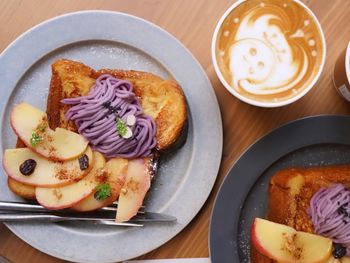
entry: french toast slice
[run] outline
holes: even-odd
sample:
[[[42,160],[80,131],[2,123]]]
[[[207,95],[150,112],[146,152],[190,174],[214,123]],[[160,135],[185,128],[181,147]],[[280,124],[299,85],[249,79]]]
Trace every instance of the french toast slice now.
[[[7,181],[9,189],[17,195],[25,199],[35,200],[36,199],[35,194],[35,187],[33,186],[27,185],[22,183],[15,180],[10,177],[8,177],[8,181]]]
[[[117,78],[127,80],[133,84],[135,94],[140,98],[142,107],[145,113],[154,118],[157,128],[157,135],[156,133],[157,145],[156,147],[160,152],[169,150],[181,136],[186,136],[187,114],[187,108],[184,94],[181,88],[177,82],[173,80],[165,80],[155,75],[145,72],[130,70],[118,70],[104,69],[96,71],[89,67],[79,62],[64,59],[53,62],[52,69],[52,76],[48,98],[47,109],[47,113],[49,117],[49,123],[52,129],[58,127],[76,130],[73,122],[67,122],[64,115],[70,107],[61,103],[61,99],[83,96],[87,94],[97,78],[103,74],[109,74]]]
[[[25,199],[33,200],[37,199],[35,197],[35,187],[33,186],[24,184],[15,180],[8,176],[7,181],[7,182],[9,189],[17,195]],[[26,146],[19,138],[17,139],[16,148],[25,148]]]
[[[282,170],[278,172],[271,178],[269,188],[269,199],[268,204],[267,219],[274,222],[287,225],[292,227],[299,231],[314,233],[312,222],[308,214],[309,203],[312,197],[320,188],[329,186],[336,183],[340,183],[350,187],[350,166],[342,166],[317,167],[307,168],[291,168]],[[251,263],[266,263],[277,262],[270,259],[261,254],[252,246],[251,249]]]
[[[181,88],[177,82],[173,80],[164,80],[153,74],[145,72],[130,70],[118,70],[104,69],[97,71],[79,62],[64,59],[56,61],[52,65],[52,74],[47,102],[47,111],[49,126],[53,129],[59,127],[77,131],[74,123],[65,119],[65,114],[70,106],[61,103],[61,99],[84,96],[88,93],[98,77],[104,74],[110,74],[117,78],[128,80],[133,84],[135,94],[140,98],[142,107],[145,113],[153,117],[157,126],[157,150],[161,152],[165,152],[170,150],[178,145],[179,141],[185,141],[187,134],[187,109],[185,97]],[[13,192],[22,197],[28,199],[36,199],[31,194],[35,192],[35,187],[19,183],[8,177],[8,186]],[[24,143],[18,139],[16,147],[25,147]]]

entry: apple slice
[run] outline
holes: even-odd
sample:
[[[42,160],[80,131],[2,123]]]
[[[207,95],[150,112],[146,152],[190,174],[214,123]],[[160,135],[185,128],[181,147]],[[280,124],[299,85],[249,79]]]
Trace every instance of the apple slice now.
[[[125,182],[121,190],[118,202],[118,208],[116,218],[116,222],[122,222],[130,220],[134,216],[135,216],[142,205],[146,194],[150,187],[151,181],[151,176],[148,167],[150,160],[147,158],[143,159],[134,159],[129,161],[128,170]]]
[[[10,177],[8,177],[8,185],[12,192],[13,192],[23,198],[27,199],[31,199],[35,200],[35,187],[33,186],[27,185],[17,181]]]
[[[318,235],[304,232],[299,232],[288,226],[275,223],[264,219],[256,218],[252,227],[251,234],[251,240],[256,249],[262,254],[272,259],[282,263],[292,263],[296,262],[301,263],[318,263],[327,262],[332,252],[332,240]]]
[[[19,138],[24,142],[26,146],[43,156],[50,159],[63,161],[76,158],[84,152],[89,142],[81,135],[65,129],[58,128],[54,131],[49,128],[46,113],[26,103],[21,103],[16,106],[11,113],[10,122],[13,129]]]
[[[341,261],[337,259],[336,259],[332,256],[324,263],[341,263]]]
[[[338,259],[335,259],[332,255],[326,262],[327,263],[340,263],[342,262]]]
[[[345,256],[340,258],[341,259],[337,259],[332,256],[325,262],[327,263],[350,263],[350,258]]]
[[[51,188],[36,187],[36,198],[39,203],[46,208],[54,210],[67,208],[73,206],[86,197],[91,194],[100,182],[104,180],[104,176],[105,177],[103,168],[105,164],[105,160],[102,154],[94,151],[95,160],[94,165],[92,169],[86,176],[76,183],[61,187]]]
[[[121,158],[114,158],[109,160],[106,164],[104,168],[105,173],[107,176],[105,183],[109,184],[111,187],[111,196],[106,199],[102,200],[97,200],[94,195],[96,191],[91,194],[85,199],[84,199],[78,203],[72,208],[78,211],[90,211],[102,208],[102,207],[107,206],[113,203],[118,197],[121,189],[124,183],[128,168],[128,160]]]
[[[345,256],[341,258],[340,261],[342,263],[350,263],[350,258]]]
[[[328,263],[348,263],[348,262],[347,260],[343,261],[341,260],[346,257],[340,258],[342,259],[337,259],[332,256],[325,262]]]
[[[90,147],[88,147],[84,153],[88,157],[89,163],[87,169],[83,170],[80,169],[79,159],[70,160],[63,162],[53,162],[39,155],[28,148],[6,149],[3,158],[3,166],[8,176],[21,183],[34,186],[48,187],[52,187],[66,185],[80,179],[86,175],[93,166],[94,156]],[[20,166],[28,159],[35,160],[36,166],[33,172],[29,175],[23,175],[20,170]]]

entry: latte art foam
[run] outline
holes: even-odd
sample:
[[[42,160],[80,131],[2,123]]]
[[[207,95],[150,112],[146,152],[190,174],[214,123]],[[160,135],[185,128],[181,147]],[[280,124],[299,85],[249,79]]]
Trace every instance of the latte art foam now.
[[[218,35],[216,54],[219,67],[227,83],[240,94],[251,99],[262,101],[280,101],[288,99],[303,91],[312,81],[319,72],[324,57],[324,50],[321,33],[313,17],[299,4],[290,0],[278,0],[264,1],[250,0],[240,4],[227,16],[222,25]]]

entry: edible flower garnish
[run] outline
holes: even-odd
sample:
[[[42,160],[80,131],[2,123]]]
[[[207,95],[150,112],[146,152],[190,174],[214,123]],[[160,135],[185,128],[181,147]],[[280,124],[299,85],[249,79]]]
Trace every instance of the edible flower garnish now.
[[[127,131],[127,127],[125,122],[120,118],[118,118],[117,123],[117,131],[120,136],[123,137],[126,135]]]
[[[101,183],[103,184],[99,184],[96,188],[96,192],[94,196],[96,200],[104,200],[111,196],[112,192],[111,186],[107,183]]]
[[[42,122],[44,123],[39,124],[35,130],[34,130],[30,139],[30,142],[33,147],[36,147],[43,139],[43,137],[41,136],[45,131],[48,126],[46,122]]]
[[[42,137],[40,136],[35,132],[33,132],[31,138],[30,137],[30,142],[33,147],[35,147],[42,141]]]

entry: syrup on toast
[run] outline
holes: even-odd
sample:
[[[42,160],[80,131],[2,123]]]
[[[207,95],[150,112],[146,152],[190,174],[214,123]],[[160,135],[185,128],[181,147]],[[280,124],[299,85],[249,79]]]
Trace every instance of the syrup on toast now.
[[[312,196],[322,187],[327,187],[335,183],[339,183],[350,186],[350,166],[332,166],[328,167],[298,168],[285,169],[278,172],[271,178],[269,189],[269,198],[267,219],[274,222],[287,225],[292,227],[299,231],[309,232],[312,233],[314,232],[311,220],[307,213]],[[270,259],[261,254],[252,246],[251,253],[251,263],[266,263],[277,262]]]
[[[135,94],[140,98],[142,107],[145,113],[153,117],[157,126],[157,135],[156,133],[157,145],[156,147],[159,152],[165,152],[170,150],[185,141],[187,134],[187,108],[184,94],[180,86],[173,80],[164,80],[157,76],[150,73],[131,70],[126,71],[122,70],[118,70],[104,69],[97,71],[79,62],[64,59],[56,61],[52,65],[52,74],[47,102],[47,111],[49,126],[53,129],[59,127],[77,131],[74,123],[65,119],[65,113],[70,107],[61,103],[61,99],[84,96],[88,93],[98,77],[103,74],[109,74],[117,78],[128,80],[133,84]],[[27,199],[35,199],[35,187],[19,183],[8,177],[8,185],[11,190],[18,195]],[[16,147],[25,147],[24,143],[18,140]]]

